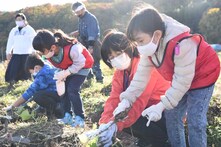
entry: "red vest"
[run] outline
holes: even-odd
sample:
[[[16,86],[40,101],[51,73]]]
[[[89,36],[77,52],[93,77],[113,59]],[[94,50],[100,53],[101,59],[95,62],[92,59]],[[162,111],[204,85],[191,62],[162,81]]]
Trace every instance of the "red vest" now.
[[[202,36],[197,34],[193,35],[188,32],[181,34],[174,38],[169,41],[166,46],[162,63],[159,67],[156,67],[158,71],[166,80],[171,81],[172,81],[174,72],[174,65],[175,67],[174,60],[174,55],[176,51],[176,47],[178,47],[180,42],[184,39],[190,38],[197,42],[198,44],[197,55],[195,71],[195,75],[191,85],[190,89],[194,89],[206,87],[211,85],[215,83],[219,76],[220,70],[220,62],[218,57],[216,53],[212,47],[206,42]],[[152,62],[153,63],[152,59],[150,58],[149,58]]]
[[[72,45],[68,45],[63,48],[63,55],[62,59],[60,63],[57,63],[50,59],[47,59],[56,67],[62,69],[66,69],[73,64],[73,62],[70,56],[71,47],[75,44],[70,44]],[[83,49],[82,53],[86,60],[85,61],[85,66],[82,68],[91,68],[93,66],[94,60],[93,58],[86,48],[82,45]]]

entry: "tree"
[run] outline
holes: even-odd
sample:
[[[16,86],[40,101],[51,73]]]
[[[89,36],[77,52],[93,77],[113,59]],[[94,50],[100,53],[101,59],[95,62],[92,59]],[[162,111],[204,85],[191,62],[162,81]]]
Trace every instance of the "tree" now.
[[[208,42],[213,43],[221,43],[221,13],[221,9],[219,8],[211,8],[206,12],[204,13],[202,18],[199,23],[199,26],[200,30],[204,35],[208,41]]]

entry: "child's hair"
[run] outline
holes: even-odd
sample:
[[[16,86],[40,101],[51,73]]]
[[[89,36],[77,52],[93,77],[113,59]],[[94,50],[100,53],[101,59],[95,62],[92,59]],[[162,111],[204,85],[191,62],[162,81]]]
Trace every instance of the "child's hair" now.
[[[25,64],[25,68],[26,72],[29,72],[30,69],[34,69],[35,66],[38,65],[42,67],[44,66],[44,63],[41,58],[40,55],[36,54],[31,54],[31,56],[30,54],[26,60]]]
[[[111,55],[111,51],[119,51],[123,52],[123,51],[132,59],[134,57],[138,57],[139,55],[138,51],[135,45],[136,44],[132,44],[124,33],[116,31],[117,30],[110,30],[105,36],[102,43],[101,50],[101,55],[102,59],[106,65],[110,67],[111,68],[113,68],[111,64],[110,65],[109,55]]]
[[[61,47],[63,48],[64,46],[72,44],[77,42],[77,40],[66,35],[62,30],[58,30],[53,34],[51,31],[43,29],[44,30],[39,30],[37,34],[34,38],[32,44],[34,49],[39,51],[43,53],[46,50],[50,50],[50,49],[52,45],[56,45]]]
[[[150,6],[146,7],[147,8],[142,9],[136,13],[134,15],[131,19],[127,28],[127,35],[129,40],[135,41],[135,38],[134,38],[137,32],[142,32],[148,34],[153,35],[154,31],[159,30],[161,30],[163,33],[164,36],[165,29],[165,25],[162,19],[160,14],[154,7]]]

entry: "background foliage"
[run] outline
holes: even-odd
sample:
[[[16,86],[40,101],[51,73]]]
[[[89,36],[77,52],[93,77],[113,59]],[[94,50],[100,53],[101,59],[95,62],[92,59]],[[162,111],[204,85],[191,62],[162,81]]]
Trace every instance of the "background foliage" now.
[[[209,43],[221,43],[221,25],[220,12],[221,4],[220,0],[157,0],[139,0],[135,1],[131,0],[91,0],[86,3],[87,9],[97,16],[98,20],[100,24],[101,32],[101,37],[105,30],[112,28],[115,28],[122,31],[125,31],[128,22],[131,16],[131,13],[134,7],[146,6],[144,3],[148,3],[156,7],[159,11],[167,14],[173,17],[179,21],[187,25],[191,28],[193,33],[202,33],[208,39]],[[27,17],[29,24],[36,30],[44,28],[47,29],[62,29],[64,32],[69,33],[77,29],[78,19],[71,11],[71,4],[57,5],[46,4],[40,6],[30,7],[14,12],[0,12],[0,47],[1,51],[0,60],[5,60],[5,48],[7,40],[8,35],[11,29],[15,26],[14,17],[18,12],[23,12]]]

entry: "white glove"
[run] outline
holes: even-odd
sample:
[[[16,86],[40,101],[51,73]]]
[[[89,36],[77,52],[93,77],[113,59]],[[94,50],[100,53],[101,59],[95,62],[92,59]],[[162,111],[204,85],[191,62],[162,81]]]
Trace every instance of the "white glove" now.
[[[64,94],[65,94],[65,82],[63,81],[57,80],[56,83],[56,87],[58,95],[61,96]]]
[[[98,129],[100,133],[98,136],[98,140],[97,145],[100,146],[105,147],[109,147],[113,144],[112,139],[117,131],[117,127],[116,123],[113,123],[113,121],[108,122],[110,123],[105,124],[101,124],[99,128]]]
[[[13,107],[13,105],[9,105],[11,106],[8,106],[2,109],[4,111],[8,111],[12,109]]]
[[[120,113],[126,110],[126,109],[130,107],[130,102],[126,99],[124,99],[118,104],[117,109],[116,107],[113,113],[114,117],[115,116]]]
[[[150,107],[146,109],[142,112],[142,116],[147,117],[148,117],[149,121],[153,121],[155,122],[161,119],[163,110],[165,109],[165,107],[162,102],[159,102],[158,104],[150,106]]]
[[[68,69],[64,70],[63,70],[56,73],[55,74],[53,79],[61,81],[65,80],[71,73]]]

